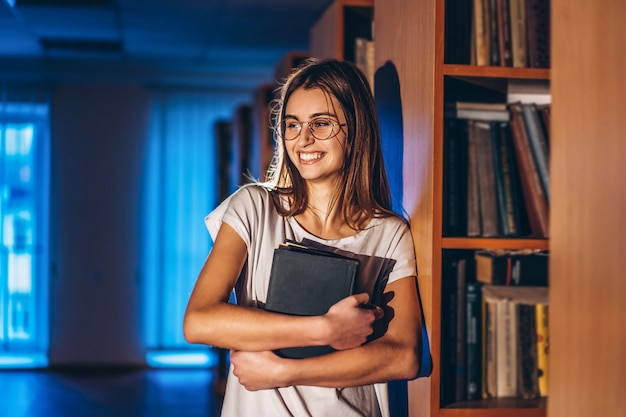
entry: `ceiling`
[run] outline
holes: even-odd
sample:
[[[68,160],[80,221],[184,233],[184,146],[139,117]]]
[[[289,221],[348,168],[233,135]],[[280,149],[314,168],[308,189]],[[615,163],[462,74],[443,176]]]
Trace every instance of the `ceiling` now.
[[[66,77],[89,79],[148,79],[174,82],[223,84],[233,82],[245,75],[253,82],[271,72],[274,65],[287,51],[299,51],[308,49],[309,29],[333,0],[0,0],[0,78],[35,78],[62,79]]]

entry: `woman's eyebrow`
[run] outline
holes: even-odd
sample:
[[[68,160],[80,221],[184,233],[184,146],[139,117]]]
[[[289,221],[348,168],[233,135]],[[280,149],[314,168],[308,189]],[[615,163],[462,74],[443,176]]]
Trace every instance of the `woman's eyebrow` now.
[[[335,113],[327,112],[319,112],[311,115],[310,116],[311,119],[319,117],[328,117],[336,119],[338,118]],[[291,118],[298,120],[300,120],[299,119],[296,115],[285,114],[284,119]]]

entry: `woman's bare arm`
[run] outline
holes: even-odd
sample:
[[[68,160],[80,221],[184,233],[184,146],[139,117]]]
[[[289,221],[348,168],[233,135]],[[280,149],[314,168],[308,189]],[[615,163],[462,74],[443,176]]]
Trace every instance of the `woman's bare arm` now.
[[[258,309],[232,305],[227,301],[246,260],[247,250],[245,243],[229,224],[223,224],[215,240],[215,244],[200,273],[188,304],[184,321],[184,332],[186,340],[191,343],[199,343],[238,350],[253,351],[264,351],[287,347],[315,345],[330,345],[338,349],[351,348],[363,344],[371,333],[373,321],[382,316],[382,310],[363,309],[358,306],[369,301],[367,294],[361,294],[349,297],[334,305],[325,316],[299,317],[271,313]]]
[[[350,386],[357,386],[396,379],[410,379],[415,378],[419,370],[421,347],[421,312],[418,301],[415,277],[408,277],[389,284],[386,289],[386,293],[393,297],[389,304],[392,316],[386,333],[381,337],[362,346],[314,358],[298,360],[280,358],[271,352],[231,352],[231,360],[234,365],[234,373],[248,390],[256,390],[295,385],[308,385],[340,388]]]

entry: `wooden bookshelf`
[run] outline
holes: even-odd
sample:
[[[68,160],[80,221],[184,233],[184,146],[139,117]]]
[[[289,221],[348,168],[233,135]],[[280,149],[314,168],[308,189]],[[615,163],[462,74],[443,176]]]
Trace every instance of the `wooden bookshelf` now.
[[[354,42],[356,37],[363,37],[373,41],[373,29],[374,0],[337,0],[331,3],[310,31],[310,51],[312,56],[320,59],[329,58],[343,59],[354,62]]]
[[[444,92],[451,79],[502,92],[505,96],[511,80],[550,82],[550,68],[518,68],[445,63],[445,0],[400,0],[390,3],[384,2],[375,9],[376,35],[376,69],[390,62],[396,70],[401,89],[404,139],[403,172],[403,205],[410,217],[419,269],[419,285],[429,332],[434,364],[433,375],[429,378],[409,382],[409,416],[481,417],[486,416],[525,417],[546,417],[547,399],[524,400],[517,398],[503,398],[442,404],[441,385],[441,341],[442,283],[442,258],[444,250],[511,249],[535,249],[546,250],[550,248],[550,239],[522,238],[491,238],[443,237],[443,213]]]

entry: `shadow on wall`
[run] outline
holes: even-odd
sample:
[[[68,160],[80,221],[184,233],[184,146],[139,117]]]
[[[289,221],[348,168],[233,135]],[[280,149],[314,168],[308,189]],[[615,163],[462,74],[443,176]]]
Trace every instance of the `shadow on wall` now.
[[[402,205],[403,197],[403,176],[402,172],[403,166],[403,118],[399,79],[395,65],[388,61],[376,71],[374,80],[375,92],[375,102],[379,119],[383,157],[390,185],[393,211],[405,215]],[[391,381],[389,385],[389,395],[390,415],[400,417],[408,416],[408,394],[406,381]]]
[[[395,65],[388,61],[376,71],[374,83],[375,89],[375,102],[379,118],[383,154],[385,166],[390,184],[393,211],[405,215],[402,205],[403,197],[403,155],[404,151],[403,144],[403,118],[399,79]]]

